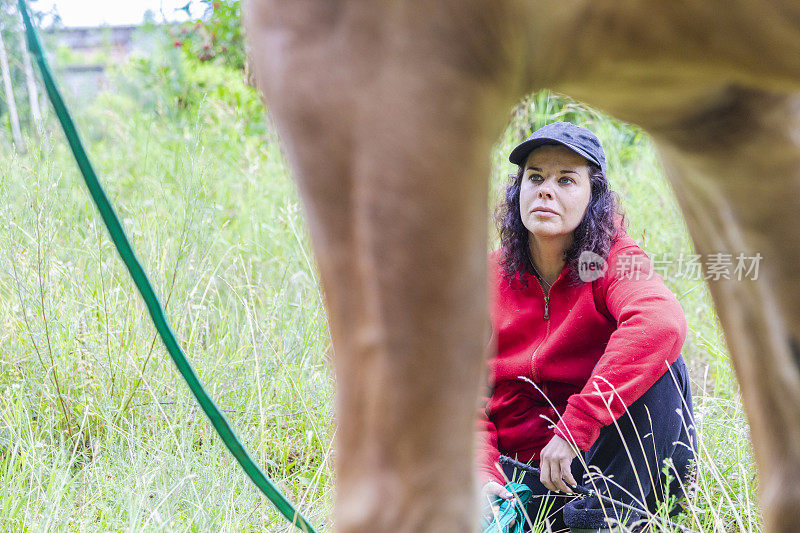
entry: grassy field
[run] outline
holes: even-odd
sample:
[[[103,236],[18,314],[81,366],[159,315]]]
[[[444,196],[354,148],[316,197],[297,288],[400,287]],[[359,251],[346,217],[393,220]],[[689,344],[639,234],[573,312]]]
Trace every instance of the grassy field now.
[[[92,206],[61,135],[50,119],[49,149],[31,140],[27,155],[16,155],[5,138],[0,145],[0,472],[0,529],[12,531],[291,531],[242,473],[204,418],[155,335],[153,327]],[[120,92],[104,95],[80,111],[79,125],[97,170],[165,307],[174,329],[203,381],[257,460],[315,525],[330,530],[332,497],[333,382],[326,317],[297,196],[275,135],[242,110],[242,94],[251,108],[256,97],[243,88],[235,99],[210,92],[186,112],[173,112],[169,99],[145,104]],[[691,328],[684,353],[692,373],[700,440],[697,491],[680,523],[700,531],[759,531],[760,519],[755,500],[756,481],[746,424],[716,317],[704,282],[665,275],[665,281],[680,299]],[[611,185],[620,194],[630,224],[629,232],[652,257],[692,252],[683,221],[647,135],[563,99],[541,92],[515,109],[493,155],[492,192],[495,200],[512,166],[504,161],[510,147],[533,128],[559,118],[587,125],[598,133],[608,153]]]

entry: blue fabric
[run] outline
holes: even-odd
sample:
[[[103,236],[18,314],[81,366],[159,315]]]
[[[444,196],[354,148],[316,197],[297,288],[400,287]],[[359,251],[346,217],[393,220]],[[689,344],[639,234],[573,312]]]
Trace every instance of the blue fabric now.
[[[510,482],[504,487],[509,491],[515,494],[516,497],[510,501],[496,496],[491,503],[492,512],[483,517],[481,523],[481,531],[484,533],[524,533],[525,522],[524,510],[526,505],[532,494],[532,490],[527,485],[519,483]]]

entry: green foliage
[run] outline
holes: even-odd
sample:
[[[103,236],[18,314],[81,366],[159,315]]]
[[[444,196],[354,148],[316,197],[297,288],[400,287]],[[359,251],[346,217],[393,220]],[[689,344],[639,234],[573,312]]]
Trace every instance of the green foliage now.
[[[0,25],[8,59],[12,87],[20,123],[20,128],[24,131],[34,131],[34,125],[29,103],[23,64],[23,54],[27,53],[22,26],[21,17],[17,9],[17,0],[0,0]],[[0,135],[1,140],[10,143],[11,133],[8,112],[9,108],[5,92],[0,81],[0,122],[7,133]],[[40,21],[44,15],[33,9],[31,13],[34,21]],[[35,2],[28,9],[35,8]]]
[[[184,23],[177,29],[170,30],[170,36],[173,37],[172,45],[179,48],[185,52],[187,56],[203,62],[216,61],[234,69],[245,70],[245,49],[241,21],[241,0],[199,0],[205,7],[204,16],[199,20]]]
[[[200,62],[187,57],[177,51],[166,50],[147,58],[134,58],[112,75],[112,84],[119,89],[116,93],[106,95],[105,98],[121,95],[136,103],[137,107],[177,120],[193,120],[204,105],[207,111],[213,107],[224,108],[227,121],[227,113],[233,113],[237,119],[235,123],[240,126],[241,132],[250,135],[265,135],[264,109],[259,93],[247,84],[242,72],[220,63]]]
[[[10,529],[35,531],[50,529],[106,530],[290,531],[239,469],[202,415],[154,334],[151,324],[89,201],[61,134],[51,137],[51,149],[21,157],[5,151],[0,154],[0,277],[0,455],[0,522]],[[193,114],[144,111],[125,94],[113,93],[101,96],[93,109],[76,109],[91,157],[139,256],[161,296],[172,325],[203,380],[255,456],[285,492],[316,523],[325,524],[331,501],[332,377],[324,362],[329,346],[326,320],[296,196],[277,144],[247,132],[247,120],[227,103],[210,96],[199,102]]]

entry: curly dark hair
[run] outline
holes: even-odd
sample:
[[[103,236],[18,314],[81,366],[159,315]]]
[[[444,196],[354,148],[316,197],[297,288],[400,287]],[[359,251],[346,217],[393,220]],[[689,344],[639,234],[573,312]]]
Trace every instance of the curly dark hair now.
[[[591,190],[591,197],[583,218],[574,231],[574,239],[572,244],[565,252],[565,261],[569,268],[569,280],[571,284],[578,285],[584,282],[579,278],[578,261],[580,254],[584,251],[592,251],[607,260],[617,233],[614,224],[615,215],[620,215],[622,227],[626,225],[625,217],[621,210],[618,195],[608,188],[608,182],[600,167],[590,162],[589,171]],[[496,219],[501,241],[504,276],[510,279],[516,279],[526,287],[525,273],[538,277],[532,263],[529,246],[529,231],[523,224],[520,214],[520,189],[524,171],[524,165],[519,167],[516,175],[505,191],[505,199],[497,205]]]

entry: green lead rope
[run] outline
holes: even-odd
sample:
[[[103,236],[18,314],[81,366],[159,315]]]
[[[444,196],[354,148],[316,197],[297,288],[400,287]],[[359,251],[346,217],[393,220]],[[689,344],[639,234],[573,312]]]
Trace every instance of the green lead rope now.
[[[28,13],[25,0],[18,0],[26,31],[28,46],[39,66],[48,96],[54,108],[91,196],[109,232],[115,246],[145,303],[156,328],[170,356],[203,410],[227,447],[242,467],[247,475],[275,506],[283,516],[299,529],[307,533],[316,533],[314,529],[267,477],[250,456],[235,434],[227,420],[204,389],[182,350],[166,319],[161,305],[141,265],[137,259],[121,225],[91,165],[72,120],[53,79]]]

